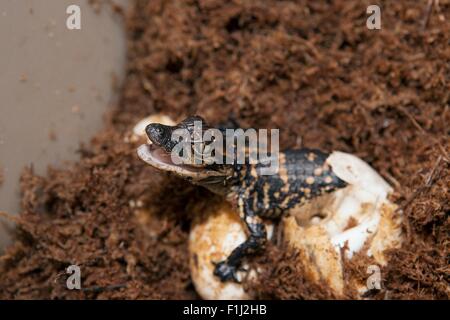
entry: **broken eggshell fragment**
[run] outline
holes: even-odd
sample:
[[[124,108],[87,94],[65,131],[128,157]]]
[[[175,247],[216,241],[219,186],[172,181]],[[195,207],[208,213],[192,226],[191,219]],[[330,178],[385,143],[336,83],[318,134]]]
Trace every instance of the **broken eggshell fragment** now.
[[[219,262],[225,259],[231,252],[235,248],[246,240],[247,235],[245,226],[236,212],[227,202],[222,202],[196,211],[195,216],[189,237],[190,267],[192,279],[197,292],[203,299],[214,300],[242,300],[252,298],[245,291],[241,284],[233,282],[221,282],[219,278],[214,275],[214,266],[213,262]],[[241,270],[238,274],[239,281],[246,277],[257,277],[254,271],[247,272]],[[266,223],[268,238],[271,238],[273,233],[273,224]],[[242,268],[247,270],[248,266],[244,263]]]
[[[355,253],[363,252],[381,266],[387,263],[383,252],[387,249],[395,248],[401,246],[401,218],[398,214],[396,206],[388,200],[388,196],[393,190],[380,175],[364,161],[353,155],[341,152],[334,152],[328,157],[327,162],[338,177],[348,183],[347,187],[314,199],[309,202],[284,219],[283,228],[285,238],[288,243],[300,252],[298,263],[303,265],[307,277],[310,281],[326,283],[339,296],[343,295],[347,285],[356,290],[362,295],[367,289],[364,284],[354,281],[344,282],[342,253],[350,260]]]

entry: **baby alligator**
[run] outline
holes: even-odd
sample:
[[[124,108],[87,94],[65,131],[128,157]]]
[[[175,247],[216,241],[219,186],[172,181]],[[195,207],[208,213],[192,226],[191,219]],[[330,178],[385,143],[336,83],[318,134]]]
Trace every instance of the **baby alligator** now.
[[[248,230],[249,235],[245,242],[235,248],[232,252],[224,261],[214,262],[215,266],[214,274],[219,277],[221,281],[238,281],[236,274],[240,266],[242,258],[259,250],[264,246],[266,239],[266,230],[262,218],[278,218],[284,214],[292,212],[309,200],[320,195],[346,186],[345,182],[336,176],[327,161],[329,154],[313,149],[287,150],[279,153],[279,168],[278,173],[271,175],[260,175],[258,169],[261,163],[229,164],[175,164],[172,160],[170,154],[175,144],[171,137],[174,130],[179,129],[187,129],[189,133],[193,135],[194,121],[201,121],[203,128],[208,128],[202,117],[194,116],[186,119],[175,126],[167,126],[157,123],[149,124],[146,128],[146,132],[152,143],[143,145],[138,148],[138,156],[144,161],[154,167],[163,171],[172,172],[194,184],[205,187],[213,192],[223,196],[234,205]]]

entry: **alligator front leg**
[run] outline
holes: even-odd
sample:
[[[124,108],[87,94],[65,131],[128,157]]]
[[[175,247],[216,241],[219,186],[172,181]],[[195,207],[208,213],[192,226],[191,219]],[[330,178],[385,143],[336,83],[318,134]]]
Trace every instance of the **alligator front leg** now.
[[[223,261],[215,263],[214,275],[218,276],[222,282],[233,280],[231,281],[239,282],[237,278],[236,274],[241,264],[241,262],[244,257],[254,253],[261,249],[264,245],[266,241],[266,229],[261,218],[254,213],[249,207],[248,204],[244,204],[243,213],[241,213],[241,217],[245,223],[249,233],[249,237],[242,244],[235,248],[229,256]]]

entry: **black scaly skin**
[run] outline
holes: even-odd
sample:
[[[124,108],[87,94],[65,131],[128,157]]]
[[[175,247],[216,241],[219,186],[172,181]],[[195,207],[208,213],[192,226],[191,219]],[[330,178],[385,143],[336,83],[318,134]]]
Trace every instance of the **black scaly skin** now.
[[[216,263],[214,274],[224,281],[237,281],[236,273],[244,257],[260,250],[266,242],[266,230],[261,218],[270,218],[277,219],[294,207],[302,205],[310,199],[346,186],[347,184],[336,176],[325,162],[329,154],[317,150],[304,148],[299,150],[288,150],[280,154],[280,169],[277,175],[257,175],[256,168],[260,165],[235,165],[234,184],[231,195],[237,202],[240,216],[248,228],[249,236],[246,241],[233,250],[226,260]]]
[[[246,241],[233,250],[231,254],[222,262],[213,262],[215,266],[214,274],[224,281],[238,281],[236,274],[244,257],[261,250],[266,241],[266,228],[261,218],[278,218],[292,209],[300,206],[311,199],[343,187],[347,185],[344,181],[338,178],[326,162],[329,155],[319,150],[305,148],[298,150],[288,150],[279,154],[279,170],[277,174],[271,175],[259,175],[257,169],[264,164],[225,165],[232,166],[232,176],[227,176],[219,183],[227,186],[224,192],[228,200],[237,205],[237,209],[249,232],[249,236]],[[150,124],[146,129],[147,134],[152,141],[170,153],[175,143],[170,140],[171,132],[178,128],[192,129],[194,121],[204,121],[201,117],[195,116],[186,119],[175,126],[166,126],[159,124]],[[222,126],[221,130],[225,130]]]

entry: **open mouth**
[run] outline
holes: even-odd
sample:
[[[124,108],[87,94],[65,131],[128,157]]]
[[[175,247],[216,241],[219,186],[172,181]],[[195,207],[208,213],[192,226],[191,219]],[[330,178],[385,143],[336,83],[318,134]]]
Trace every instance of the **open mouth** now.
[[[178,164],[174,163],[172,159],[172,155],[154,144],[144,144],[137,148],[137,153],[140,159],[154,167],[161,170],[175,172],[185,175],[195,175],[199,173],[204,171],[204,167],[193,166],[186,164]]]

